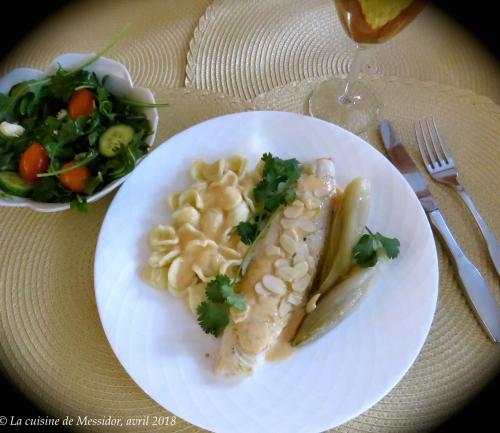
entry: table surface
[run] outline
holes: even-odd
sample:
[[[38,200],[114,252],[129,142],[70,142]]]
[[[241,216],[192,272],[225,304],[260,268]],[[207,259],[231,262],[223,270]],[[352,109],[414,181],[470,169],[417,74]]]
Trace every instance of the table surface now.
[[[175,109],[162,111],[157,144],[194,123],[222,114],[252,109],[274,109],[304,113],[308,93],[326,76],[342,77],[347,71],[353,43],[343,33],[330,0],[269,0],[242,2],[234,0],[194,0],[100,1],[73,2],[42,23],[20,43],[0,65],[0,75],[20,65],[44,69],[56,55],[65,52],[86,52],[99,50],[129,21],[130,31],[109,55],[127,66],[136,84],[151,88],[160,100],[168,100]],[[34,402],[52,416],[131,417],[168,414],[140,390],[122,368],[109,347],[100,324],[93,292],[93,256],[99,228],[112,196],[92,205],[89,216],[66,212],[50,215],[40,214],[24,209],[0,209],[3,228],[0,238],[5,253],[0,258],[0,358],[3,369]],[[383,115],[393,120],[416,160],[418,155],[412,132],[413,121],[430,113],[438,119],[467,186],[496,235],[500,235],[497,164],[500,159],[500,110],[494,101],[500,101],[500,76],[497,61],[460,27],[436,9],[430,6],[399,36],[375,49],[364,79],[370,84],[383,104]],[[500,367],[500,349],[490,344],[475,321],[458,286],[446,256],[438,246],[441,273],[439,303],[431,333],[417,361],[401,383],[379,403],[359,417],[335,429],[340,432],[410,432],[428,430],[458,409],[490,380]],[[497,280],[478,234],[459,201],[442,187],[431,184],[455,234],[500,297]],[[124,427],[122,431],[200,431],[179,419],[175,428]],[[363,137],[380,150],[380,142],[373,130]],[[87,431],[107,431],[96,426],[75,428]]]

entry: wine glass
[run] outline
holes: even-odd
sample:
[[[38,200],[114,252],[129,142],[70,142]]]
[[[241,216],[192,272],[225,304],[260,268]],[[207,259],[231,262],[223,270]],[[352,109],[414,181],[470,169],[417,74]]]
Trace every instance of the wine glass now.
[[[425,0],[335,0],[337,12],[343,27],[349,37],[356,43],[356,47],[346,80],[331,79],[325,81],[315,88],[309,99],[309,109],[312,116],[329,121],[358,134],[364,131],[377,122],[380,107],[376,97],[366,84],[359,81],[358,77],[362,67],[366,62],[369,49],[375,44],[384,42],[396,35],[416,17],[425,5]]]

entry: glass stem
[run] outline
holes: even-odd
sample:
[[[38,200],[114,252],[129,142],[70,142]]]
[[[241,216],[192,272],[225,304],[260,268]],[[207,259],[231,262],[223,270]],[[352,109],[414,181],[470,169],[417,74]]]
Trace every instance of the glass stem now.
[[[346,83],[343,94],[339,98],[339,102],[343,104],[353,104],[360,99],[360,95],[355,95],[352,90],[353,84],[359,79],[359,75],[361,71],[362,67],[366,61],[366,55],[367,47],[363,45],[357,44],[355,48],[353,58],[350,65],[347,77]]]

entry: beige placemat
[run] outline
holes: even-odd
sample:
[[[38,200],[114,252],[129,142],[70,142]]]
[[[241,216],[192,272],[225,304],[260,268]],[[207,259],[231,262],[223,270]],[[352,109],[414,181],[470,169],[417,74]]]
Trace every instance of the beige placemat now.
[[[0,255],[0,359],[4,369],[30,398],[48,413],[61,419],[67,416],[97,419],[122,419],[124,425],[128,419],[170,415],[142,392],[125,372],[111,351],[100,324],[93,292],[93,255],[100,224],[110,202],[108,198],[93,205],[89,216],[67,212],[50,215],[37,213],[24,209],[0,209],[2,250],[9,253]],[[500,348],[491,345],[475,321],[453,277],[449,262],[439,248],[441,277],[438,309],[429,338],[416,362],[400,384],[380,402],[361,416],[333,430],[340,432],[418,432],[427,430],[459,408],[481,388],[500,367]],[[500,227],[495,217],[499,212],[498,188],[495,167],[500,155],[496,140],[500,131],[500,110],[491,101],[468,92],[425,83],[378,80],[371,84],[387,106],[386,113],[395,123],[416,158],[415,144],[411,132],[412,119],[424,113],[435,115],[463,173],[463,179],[487,221],[498,236]],[[158,142],[196,122],[216,115],[248,109],[248,105],[229,97],[201,94],[195,91],[167,90],[158,92],[158,96],[172,103],[172,108],[162,110]],[[433,183],[431,187],[436,195],[452,228],[467,251],[485,274],[499,296],[499,289],[479,236],[457,198]],[[264,109],[282,109],[299,112],[304,109],[304,99],[316,83],[303,81],[258,97],[254,106]],[[140,427],[120,427],[120,431],[182,431],[196,432],[201,430],[177,418],[175,427],[144,426]],[[78,426],[77,431],[111,431],[108,427]],[[367,138],[377,145],[372,133]],[[412,105],[402,102],[411,97]],[[433,111],[425,111],[428,102]]]
[[[95,52],[102,48],[130,22],[130,28],[126,35],[108,56],[123,63],[129,70],[135,83],[147,87],[181,87],[185,78],[186,56],[190,39],[200,17],[210,3],[210,0],[78,0],[71,2],[50,17],[33,30],[0,65],[0,76],[14,68],[21,66],[44,69],[55,56],[67,52]]]
[[[340,24],[332,0],[252,0],[243,2],[232,0],[215,0],[201,19],[190,45],[186,77],[186,86],[227,93],[246,99],[250,99],[261,93],[291,82],[324,75],[341,75],[346,73],[352,54],[353,42],[347,38]],[[500,101],[500,70],[497,61],[456,23],[430,4],[417,19],[392,40],[375,48],[367,71],[383,75],[413,78],[423,81],[431,81],[466,88]]]
[[[108,417],[123,418],[122,432],[154,431],[177,432],[192,432],[200,430],[177,418],[175,426],[153,426],[154,416],[169,416],[168,412],[161,408],[136,386],[115,357],[101,327],[95,300],[93,282],[93,259],[99,229],[112,196],[91,205],[89,215],[84,215],[71,211],[52,214],[37,213],[26,209],[0,208],[2,254],[0,258],[0,365],[21,389],[30,398],[44,411],[62,420],[67,416],[74,418],[76,424],[78,416],[104,420]],[[156,143],[160,143],[174,134],[206,119],[228,113],[248,110],[248,105],[231,97],[208,95],[198,90],[158,90],[157,97],[171,103],[170,107],[161,109],[160,121]],[[143,419],[150,416],[147,427],[126,427],[127,420],[135,417]],[[73,430],[106,432],[110,429],[105,426],[78,426]]]
[[[454,276],[452,266],[438,243],[440,278],[439,297],[437,311],[428,339],[418,359],[404,378],[383,400],[360,417],[334,430],[341,432],[416,432],[428,430],[466,404],[500,369],[500,346],[490,343],[475,319]],[[413,131],[414,120],[433,115],[460,170],[462,181],[493,231],[500,239],[500,182],[498,178],[498,162],[500,158],[500,108],[489,99],[476,95],[469,91],[422,82],[382,78],[367,81],[383,105],[381,118],[390,118],[413,157],[423,170]],[[486,248],[470,215],[456,194],[446,187],[429,181],[431,192],[436,196],[445,217],[461,245],[486,278],[500,303],[499,281],[487,254]],[[259,109],[283,110],[307,114],[307,97],[322,79],[317,79],[290,84],[259,96],[254,102]],[[371,130],[363,136],[378,149],[383,149],[376,130]]]

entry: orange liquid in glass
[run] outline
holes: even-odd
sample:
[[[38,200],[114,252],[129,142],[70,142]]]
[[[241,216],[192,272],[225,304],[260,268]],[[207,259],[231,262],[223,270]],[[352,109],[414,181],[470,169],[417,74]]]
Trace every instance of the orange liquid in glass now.
[[[358,43],[379,43],[387,41],[398,33],[416,17],[426,4],[425,0],[414,0],[395,17],[391,19],[384,24],[375,28],[367,21],[360,3],[358,0],[335,0],[338,15],[345,30],[349,37]]]

